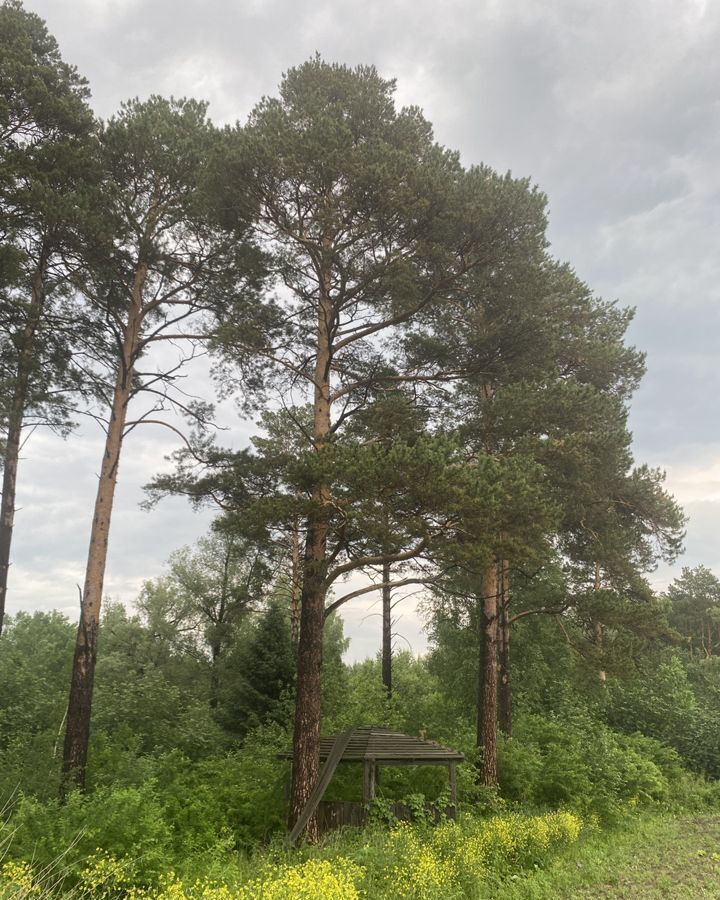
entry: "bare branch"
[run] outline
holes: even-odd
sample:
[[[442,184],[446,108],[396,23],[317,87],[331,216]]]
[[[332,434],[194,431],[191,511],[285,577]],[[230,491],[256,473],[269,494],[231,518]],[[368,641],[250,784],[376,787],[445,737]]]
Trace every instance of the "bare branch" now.
[[[126,423],[126,428],[124,434],[126,436],[139,425],[144,424],[150,424],[159,425],[167,428],[172,431],[180,437],[190,452],[195,456],[194,450],[187,438],[178,428],[163,420],[144,418],[145,417]]]

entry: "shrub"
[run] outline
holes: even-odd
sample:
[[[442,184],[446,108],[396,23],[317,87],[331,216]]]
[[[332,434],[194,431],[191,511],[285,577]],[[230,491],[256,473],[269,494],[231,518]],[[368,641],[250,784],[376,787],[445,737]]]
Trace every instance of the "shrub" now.
[[[143,882],[140,871],[145,861],[131,856],[120,858],[100,851],[93,854],[76,873],[77,894],[104,900],[126,897],[130,900],[360,900],[455,900],[476,894],[478,886],[484,881],[544,863],[551,854],[575,842],[583,826],[577,814],[561,811],[542,816],[502,815],[488,819],[468,818],[461,823],[446,822],[435,828],[399,823],[391,832],[368,830],[330,840],[326,846],[301,848],[289,858],[279,846],[254,859],[240,884],[206,877],[184,880],[171,870]],[[0,898],[29,898],[36,894],[47,894],[47,880],[35,875],[28,865],[14,863],[0,873]]]
[[[77,880],[85,860],[100,848],[110,850],[117,856],[136,860],[147,878],[166,870],[171,844],[171,830],[164,818],[163,811],[149,785],[141,789],[128,788],[98,790],[93,795],[71,794],[63,805],[56,801],[42,804],[31,798],[21,797],[10,822],[3,826],[4,834],[8,836],[8,855],[17,860],[33,860],[36,869],[52,870],[60,859],[70,881]]]
[[[531,715],[519,719],[515,738],[500,740],[498,759],[501,791],[508,799],[545,806],[569,806],[585,814],[595,813],[605,821],[615,821],[637,805],[666,801],[670,795],[670,780],[677,774],[678,758],[660,745],[637,736],[627,736],[614,732],[600,722],[580,717],[562,722],[546,717]]]

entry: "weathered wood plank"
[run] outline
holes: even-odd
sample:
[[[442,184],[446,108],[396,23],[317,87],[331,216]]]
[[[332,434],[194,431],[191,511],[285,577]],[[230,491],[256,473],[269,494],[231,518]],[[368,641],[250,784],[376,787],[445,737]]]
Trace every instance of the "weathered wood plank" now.
[[[289,843],[294,844],[303,832],[310,818],[315,811],[332,777],[352,735],[352,729],[337,737],[334,748],[328,757],[317,782],[304,809],[291,832],[289,838]]]
[[[421,738],[376,727],[364,727],[354,729],[343,756],[343,761],[359,761],[370,758],[389,763],[403,764],[399,761],[406,760],[410,764],[445,764],[451,760],[463,761],[465,757],[462,753]],[[321,738],[320,758],[326,758],[332,753],[336,738]],[[288,758],[291,754],[280,754]]]

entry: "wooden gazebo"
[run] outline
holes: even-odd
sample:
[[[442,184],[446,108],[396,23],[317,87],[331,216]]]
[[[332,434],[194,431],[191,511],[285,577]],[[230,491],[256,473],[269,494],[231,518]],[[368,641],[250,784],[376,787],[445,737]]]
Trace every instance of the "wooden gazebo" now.
[[[444,811],[451,817],[455,818],[457,799],[457,763],[464,761],[464,754],[423,738],[405,734],[384,727],[363,726],[351,729],[337,736],[321,738],[320,757],[325,762],[317,784],[290,836],[293,842],[301,835],[310,818],[318,808],[321,830],[347,825],[361,825],[367,821],[368,806],[375,796],[379,766],[431,765],[447,767],[450,791],[450,806]],[[363,763],[363,803],[348,802],[320,803],[337,767],[341,763]],[[396,804],[396,813],[401,819],[406,812],[401,804]],[[292,753],[282,753],[281,758],[292,758]]]

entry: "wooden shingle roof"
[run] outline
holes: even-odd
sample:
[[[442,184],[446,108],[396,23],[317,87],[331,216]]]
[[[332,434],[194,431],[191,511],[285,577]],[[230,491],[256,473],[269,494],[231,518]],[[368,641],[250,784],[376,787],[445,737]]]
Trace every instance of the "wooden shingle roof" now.
[[[353,729],[340,761],[345,762],[369,760],[381,761],[390,764],[394,762],[402,764],[438,764],[464,760],[464,754],[423,738],[405,734],[381,726],[364,726]],[[321,737],[320,758],[326,760],[339,736]],[[292,754],[284,752],[283,757],[290,758]]]

